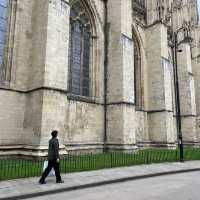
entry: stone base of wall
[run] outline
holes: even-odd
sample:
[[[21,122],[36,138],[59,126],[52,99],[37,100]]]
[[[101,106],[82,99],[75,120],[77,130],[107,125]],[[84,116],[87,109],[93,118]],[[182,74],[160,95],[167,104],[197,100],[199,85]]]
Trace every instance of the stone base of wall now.
[[[136,144],[107,144],[105,147],[103,143],[91,144],[68,144],[64,146],[61,146],[60,151],[60,153],[61,157],[69,154],[74,155],[80,154],[97,153],[102,153],[104,150],[104,146],[106,151],[110,152],[117,151],[121,151],[129,153],[134,152],[140,149],[158,148],[173,149],[177,148],[178,147],[177,143],[173,143],[155,142],[145,141],[147,142],[138,142],[136,146]],[[18,145],[10,145],[6,146],[0,146],[0,157],[9,157],[34,159],[43,157],[47,157],[48,153],[48,147],[46,146],[38,146]],[[184,141],[184,148],[188,147],[199,148],[200,148],[200,142]]]
[[[119,151],[128,152],[128,153],[136,151],[138,149],[137,145],[133,144],[107,144],[106,146],[106,150],[111,152],[114,151]]]
[[[174,143],[157,142],[156,142],[147,141],[145,142],[138,142],[137,145],[138,147],[143,149],[154,148],[163,148],[172,149],[176,148],[177,145]]]
[[[200,148],[200,142],[188,141],[183,141],[184,148],[185,147],[191,147],[196,148]]]
[[[85,144],[81,144],[81,143],[79,144],[65,144],[67,152],[70,154],[77,154],[94,153],[100,153],[104,152],[104,150],[109,152],[118,151],[129,152],[133,152],[137,150],[139,148],[134,144],[106,144],[105,147],[103,143]]]
[[[10,145],[8,146],[0,146],[0,157],[14,157],[27,158],[32,159],[40,157],[47,157],[48,153],[48,147],[46,146],[38,146],[20,145]],[[64,147],[61,147],[60,150],[60,155],[63,156],[68,154],[68,153]]]
[[[75,144],[71,143],[69,144],[65,144],[66,151],[70,154],[74,155],[75,154],[79,154],[96,153],[102,153],[104,148],[104,144],[102,143],[73,143]]]
[[[156,142],[141,142],[137,143],[138,148],[141,149],[147,149],[152,148],[156,149],[157,148],[174,149],[178,147],[178,144],[176,143],[172,143]],[[200,142],[188,141],[183,141],[184,147],[187,147],[200,148]]]

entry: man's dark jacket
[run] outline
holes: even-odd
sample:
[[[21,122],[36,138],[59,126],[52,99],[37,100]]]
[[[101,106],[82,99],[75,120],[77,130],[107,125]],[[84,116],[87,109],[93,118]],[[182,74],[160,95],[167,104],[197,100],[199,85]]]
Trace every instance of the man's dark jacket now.
[[[49,140],[49,144],[48,155],[48,160],[55,160],[59,158],[59,143],[57,138],[53,138]]]

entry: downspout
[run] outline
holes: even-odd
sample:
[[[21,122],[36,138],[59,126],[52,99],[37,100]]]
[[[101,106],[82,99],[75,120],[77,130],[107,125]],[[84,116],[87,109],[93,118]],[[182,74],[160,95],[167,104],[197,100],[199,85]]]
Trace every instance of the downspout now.
[[[105,17],[104,32],[104,64],[104,141],[103,152],[106,152],[107,150],[107,118],[107,84],[108,60],[108,35],[109,31],[108,16],[108,9],[107,4],[108,0],[104,0]]]

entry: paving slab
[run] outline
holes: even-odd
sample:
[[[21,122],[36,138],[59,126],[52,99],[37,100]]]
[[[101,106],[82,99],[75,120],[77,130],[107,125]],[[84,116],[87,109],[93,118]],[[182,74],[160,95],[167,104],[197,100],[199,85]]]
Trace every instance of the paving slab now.
[[[76,173],[62,174],[62,177],[65,182],[62,184],[56,184],[55,177],[47,177],[47,184],[42,185],[38,184],[39,177],[19,179],[14,180],[2,181],[0,183],[0,199],[9,200],[25,199],[33,197],[37,197],[49,194],[53,194],[63,192],[98,186],[126,181],[152,177],[177,173],[181,173],[195,171],[200,171],[200,161],[188,161],[190,162],[178,163],[169,163],[155,164],[116,168],[93,171],[82,172]]]

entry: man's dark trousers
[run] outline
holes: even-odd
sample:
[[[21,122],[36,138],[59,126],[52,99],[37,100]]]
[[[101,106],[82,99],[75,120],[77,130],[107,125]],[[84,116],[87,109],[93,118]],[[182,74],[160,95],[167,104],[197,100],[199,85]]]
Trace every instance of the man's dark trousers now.
[[[41,178],[40,181],[40,182],[44,182],[44,181],[48,175],[52,168],[54,168],[55,173],[56,177],[56,181],[59,182],[57,181],[61,181],[61,179],[59,167],[59,162],[58,162],[55,160],[50,160],[48,161],[48,165],[47,167],[43,173]]]

